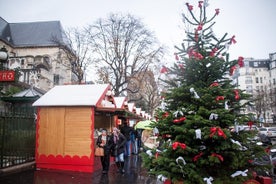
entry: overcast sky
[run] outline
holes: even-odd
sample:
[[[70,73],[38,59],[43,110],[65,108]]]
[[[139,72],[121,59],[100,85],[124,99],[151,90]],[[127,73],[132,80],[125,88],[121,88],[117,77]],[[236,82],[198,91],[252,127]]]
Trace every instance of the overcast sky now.
[[[92,23],[99,18],[105,18],[111,12],[115,13],[120,12],[125,13],[129,13],[141,19],[148,29],[155,32],[155,34],[161,43],[165,44],[172,49],[175,45],[179,45],[184,38],[184,33],[181,13],[186,11],[186,7],[185,3],[188,2],[193,5],[196,10],[198,1],[192,0],[99,0],[0,0],[0,16],[10,23],[23,22],[59,20],[64,28],[73,27],[81,27]],[[215,8],[220,8],[220,15],[215,19],[216,23],[214,30],[217,37],[227,32],[229,36],[235,35],[237,43],[230,48],[230,58],[235,59],[239,56],[248,57],[252,57],[256,59],[265,59],[269,58],[269,53],[276,53],[276,0],[209,0],[209,4],[208,11],[213,12]],[[174,58],[172,53],[172,62]]]

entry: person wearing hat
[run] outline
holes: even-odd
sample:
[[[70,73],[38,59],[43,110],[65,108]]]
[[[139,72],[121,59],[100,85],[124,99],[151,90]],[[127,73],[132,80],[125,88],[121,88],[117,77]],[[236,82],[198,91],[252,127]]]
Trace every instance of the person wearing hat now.
[[[99,135],[99,136],[96,143],[98,146],[104,148],[104,156],[102,156],[100,157],[103,170],[102,172],[103,174],[107,174],[109,169],[110,161],[110,152],[111,148],[113,145],[113,140],[112,140],[110,135],[107,134],[107,130],[106,129],[102,129],[101,131],[101,135]]]

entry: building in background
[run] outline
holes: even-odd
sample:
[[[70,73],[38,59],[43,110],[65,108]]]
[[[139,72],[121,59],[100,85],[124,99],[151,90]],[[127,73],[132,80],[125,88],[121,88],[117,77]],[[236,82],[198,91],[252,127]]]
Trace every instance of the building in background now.
[[[69,49],[69,42],[59,21],[32,22],[14,23],[9,23],[0,17],[0,47],[4,47],[7,49],[9,56],[8,62],[6,64],[6,68],[11,69],[19,69],[21,75],[18,81],[27,84],[46,91],[57,85],[69,83],[71,84],[78,80],[71,71],[71,63],[73,62],[68,59],[68,52],[64,52]],[[68,47],[64,47],[64,45],[68,45]],[[73,52],[70,53],[74,56]]]
[[[237,84],[241,90],[245,90],[246,93],[250,94],[255,101],[253,106],[245,108],[243,113],[253,113],[255,118],[259,120],[260,122],[265,123],[273,123],[273,119],[275,122],[275,118],[274,116],[276,112],[276,101],[275,97],[276,93],[276,53],[271,53],[269,59],[258,59],[248,58],[244,60],[244,67],[240,68],[237,79]]]

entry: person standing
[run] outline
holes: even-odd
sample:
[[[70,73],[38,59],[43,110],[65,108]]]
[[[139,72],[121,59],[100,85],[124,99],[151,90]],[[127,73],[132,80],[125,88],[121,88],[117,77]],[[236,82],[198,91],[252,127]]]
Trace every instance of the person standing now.
[[[131,144],[132,154],[136,154],[134,155],[138,154],[138,150],[137,139],[137,132],[134,128],[133,131],[131,133]]]
[[[103,174],[107,174],[109,169],[110,161],[110,152],[111,148],[113,145],[113,140],[112,140],[110,135],[107,134],[107,130],[106,129],[102,129],[101,133],[102,134],[98,136],[96,144],[100,147],[104,149],[104,156],[102,156],[100,157],[103,171],[102,172]]]
[[[127,156],[130,156],[131,152],[130,147],[131,149],[131,134],[133,130],[132,128],[128,126],[127,122],[126,121],[123,123],[123,127],[121,129],[121,133],[125,136],[126,140],[125,149],[125,154],[123,155]]]
[[[113,132],[111,136],[111,138],[113,141],[114,145],[113,145],[115,160],[115,162],[119,172],[123,173],[125,172],[124,167],[124,151],[126,140],[125,136],[122,133],[121,134],[119,129],[115,127],[113,127]]]

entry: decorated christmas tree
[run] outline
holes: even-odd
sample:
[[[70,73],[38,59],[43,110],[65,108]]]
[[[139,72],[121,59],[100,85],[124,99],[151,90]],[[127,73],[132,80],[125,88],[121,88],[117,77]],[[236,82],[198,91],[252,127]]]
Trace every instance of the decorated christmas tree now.
[[[259,166],[255,165],[252,161],[265,153],[264,149],[256,144],[253,140],[257,133],[254,129],[247,131],[239,130],[238,125],[247,125],[252,126],[253,122],[250,115],[241,113],[243,109],[250,105],[249,95],[238,89],[233,79],[238,69],[243,66],[243,56],[231,61],[229,59],[228,48],[232,45],[236,43],[235,36],[229,37],[225,34],[221,38],[217,38],[212,31],[214,20],[219,14],[219,9],[216,9],[210,19],[207,18],[207,11],[208,5],[207,1],[199,1],[198,6],[194,7],[188,3],[186,3],[188,11],[190,16],[183,15],[186,24],[194,28],[193,31],[187,31],[187,37],[181,47],[176,47],[177,51],[176,56],[177,62],[173,67],[166,69],[166,73],[171,77],[166,81],[167,87],[164,96],[165,106],[157,112],[156,117],[157,121],[153,126],[159,129],[159,145],[157,148],[149,149],[143,155],[144,166],[148,169],[149,173],[155,175],[161,181],[170,181],[174,183],[197,184],[240,184],[252,178],[252,173],[257,170]]]

